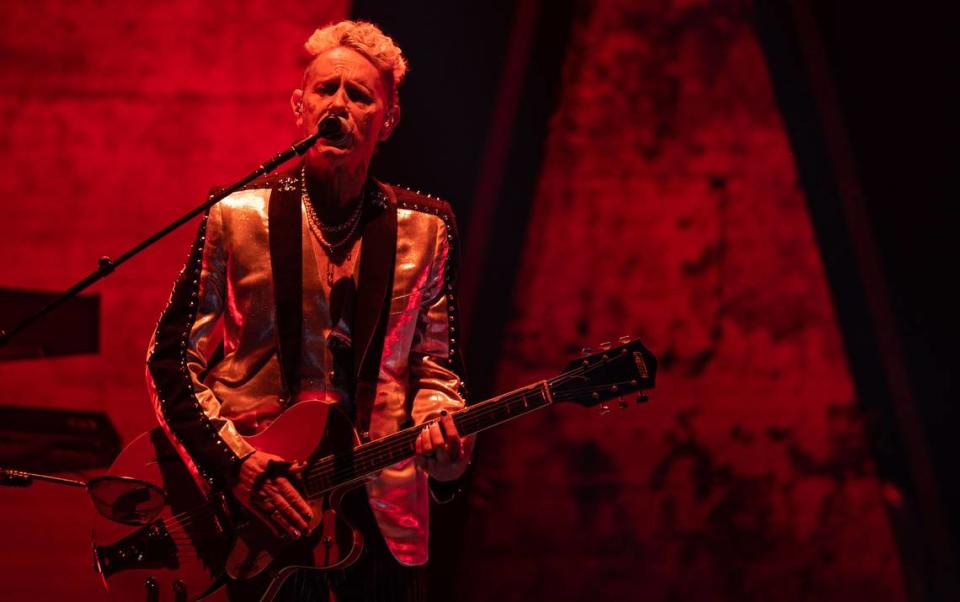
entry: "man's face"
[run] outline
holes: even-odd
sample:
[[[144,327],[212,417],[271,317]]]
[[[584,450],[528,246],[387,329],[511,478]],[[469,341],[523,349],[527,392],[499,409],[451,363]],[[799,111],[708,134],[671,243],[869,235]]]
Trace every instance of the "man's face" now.
[[[318,121],[330,114],[336,114],[344,119],[346,127],[343,135],[335,140],[320,139],[310,152],[311,159],[337,163],[355,163],[365,168],[373,154],[377,142],[386,139],[392,129],[392,124],[384,125],[388,104],[387,88],[379,72],[364,56],[349,48],[337,47],[316,56],[306,71],[303,90],[295,90],[291,99],[299,127],[306,135],[315,132]]]

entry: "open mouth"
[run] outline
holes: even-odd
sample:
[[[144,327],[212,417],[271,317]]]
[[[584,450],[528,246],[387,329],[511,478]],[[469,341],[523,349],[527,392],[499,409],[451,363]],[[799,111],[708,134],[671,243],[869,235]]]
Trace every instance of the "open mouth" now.
[[[345,132],[338,136],[333,138],[325,138],[326,145],[341,149],[346,149],[352,144],[352,136],[349,132]]]

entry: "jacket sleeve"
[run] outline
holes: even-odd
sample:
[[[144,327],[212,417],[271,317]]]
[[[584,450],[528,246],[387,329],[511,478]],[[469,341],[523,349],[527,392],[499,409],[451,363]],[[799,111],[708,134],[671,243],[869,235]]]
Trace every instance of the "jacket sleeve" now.
[[[167,305],[159,321],[148,350],[146,375],[148,388],[159,422],[195,476],[202,478],[210,487],[219,488],[227,484],[227,478],[254,449],[241,438],[230,421],[220,416],[220,402],[209,388],[203,384],[201,377],[207,370],[207,358],[215,341],[214,328],[223,311],[226,292],[226,250],[224,246],[222,210],[218,203],[203,218],[186,264],[177,279]]]
[[[412,416],[415,425],[438,417],[442,411],[453,412],[466,406],[465,370],[459,340],[458,313],[456,301],[456,273],[458,265],[458,242],[455,220],[449,211],[439,214],[443,221],[443,226],[437,228],[435,253],[431,271],[432,289],[420,311],[409,362],[411,379],[410,388],[413,397]],[[461,475],[470,462],[474,437],[468,437],[465,452],[460,464]],[[431,487],[435,494],[441,489],[450,490],[450,486],[431,481]]]

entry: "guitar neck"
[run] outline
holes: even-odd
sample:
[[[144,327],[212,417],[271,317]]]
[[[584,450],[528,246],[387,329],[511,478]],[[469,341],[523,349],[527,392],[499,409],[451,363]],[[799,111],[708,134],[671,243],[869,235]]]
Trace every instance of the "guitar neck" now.
[[[349,450],[318,459],[305,468],[302,474],[307,497],[316,497],[335,487],[359,480],[415,455],[415,442],[423,426],[414,426]],[[548,381],[540,382],[470,406],[452,414],[454,422],[461,436],[471,435],[517,418],[553,403]]]

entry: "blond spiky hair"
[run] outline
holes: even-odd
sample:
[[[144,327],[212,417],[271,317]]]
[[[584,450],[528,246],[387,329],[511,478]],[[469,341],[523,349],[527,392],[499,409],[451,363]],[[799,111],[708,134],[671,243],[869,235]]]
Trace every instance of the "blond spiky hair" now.
[[[397,47],[392,38],[383,33],[377,26],[369,22],[345,20],[316,30],[306,42],[304,46],[311,59],[328,50],[341,46],[353,49],[368,59],[384,77],[390,89],[392,104],[398,104],[398,89],[407,72],[408,64],[399,47]]]

